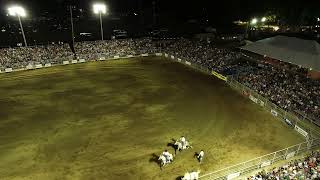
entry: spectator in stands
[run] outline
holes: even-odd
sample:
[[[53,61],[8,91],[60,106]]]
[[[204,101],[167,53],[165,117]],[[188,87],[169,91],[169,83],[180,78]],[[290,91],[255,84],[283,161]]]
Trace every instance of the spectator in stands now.
[[[280,167],[276,167],[271,170],[271,171],[267,172],[264,170],[260,172],[255,175],[248,178],[249,179],[253,180],[262,179],[319,179],[320,177],[320,153],[318,152],[313,152],[313,153],[305,158],[292,161]]]

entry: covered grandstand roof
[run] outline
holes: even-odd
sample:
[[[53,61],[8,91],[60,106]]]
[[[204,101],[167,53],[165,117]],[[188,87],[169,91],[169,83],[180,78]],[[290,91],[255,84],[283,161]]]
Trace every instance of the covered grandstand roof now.
[[[314,70],[320,71],[320,45],[316,41],[310,40],[305,40],[293,37],[280,36],[273,37],[257,41],[251,44],[241,47],[241,49],[256,53],[261,55],[265,55],[271,58],[302,66],[302,67],[316,69]]]

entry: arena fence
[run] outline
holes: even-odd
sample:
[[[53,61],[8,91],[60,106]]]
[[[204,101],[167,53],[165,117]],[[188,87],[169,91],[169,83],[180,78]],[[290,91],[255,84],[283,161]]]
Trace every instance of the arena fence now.
[[[249,98],[250,100],[266,109],[268,111],[274,116],[294,129],[308,140],[308,139],[313,138],[320,138],[320,133],[319,129],[320,129],[314,122],[305,118],[301,120],[294,114],[290,112],[284,110],[268,100],[259,94],[255,92],[249,88],[238,82],[231,77],[228,77],[227,83],[233,88],[239,91],[245,96]]]
[[[244,85],[238,82],[230,76],[226,77],[214,71],[213,71],[202,65],[187,61],[188,60],[183,60],[172,55],[164,53],[163,55],[168,58],[194,68],[203,72],[210,75],[213,75],[222,80],[226,82],[229,86],[238,91],[243,95],[258,105],[262,107],[269,112],[278,119],[285,123],[291,128],[295,130],[304,137],[308,140],[314,138],[320,138],[320,127],[313,121],[306,118],[302,120],[293,113],[284,110],[257,93]]]
[[[160,56],[163,54],[159,53],[150,53],[152,54],[146,53],[142,53],[144,54],[139,54],[119,55],[115,55],[97,54],[90,54],[90,58],[85,58],[79,57],[81,58],[69,60],[71,59],[66,59],[52,60],[54,61],[47,60],[48,63],[45,63],[35,62],[26,66],[20,67],[8,67],[6,68],[0,67],[0,73],[10,73],[18,71],[32,70],[36,69],[47,68],[55,66],[66,65],[76,64],[80,63],[84,63],[94,61],[102,61],[111,60],[124,59],[138,57],[156,56]],[[83,56],[86,57],[86,55]]]
[[[144,54],[140,54],[121,56],[117,55],[113,56],[108,56],[101,54],[97,54],[94,61],[102,61],[114,59],[121,59],[137,57],[158,56],[164,56],[173,60],[179,62],[208,74],[213,75],[226,82],[229,86],[243,94],[255,103],[263,107],[273,115],[306,138],[305,142],[293,146],[244,162],[209,173],[201,176],[200,179],[208,179],[212,180],[217,179],[232,179],[255,170],[271,165],[279,161],[295,157],[301,155],[317,148],[320,146],[320,132],[314,121],[303,118],[302,121],[292,113],[286,111],[277,106],[249,88],[236,81],[231,77],[226,77],[216,72],[212,71],[205,66],[181,59],[165,53],[154,53],[150,54],[146,53]],[[10,73],[16,71],[28,70],[46,68],[58,65],[65,65],[83,63],[92,61],[93,60],[80,58],[76,60],[63,60],[59,63],[52,63],[42,64],[38,63],[21,68],[16,69],[10,68],[2,69],[1,73]]]
[[[302,155],[311,151],[319,147],[320,143],[320,139],[313,139],[309,142],[305,142],[292,146],[286,148],[275,152],[258,157],[238,164],[221,169],[201,176],[200,177],[201,180],[217,180],[221,179],[222,180],[226,179],[228,180],[236,178],[242,175],[245,175],[255,170],[257,170],[271,165],[277,162],[290,159],[300,155]]]
[[[291,113],[298,117],[304,121],[308,121],[311,122],[319,127],[320,127],[320,121],[317,120],[317,118],[311,115],[309,115],[303,112],[299,111],[296,111]],[[251,55],[249,56],[243,53],[242,54],[242,58],[243,58],[250,61],[256,62],[257,60],[255,58],[251,57],[249,57],[253,54],[249,54]]]
[[[164,53],[164,56],[173,60],[194,68],[203,72],[210,75],[213,75],[222,80],[226,82],[229,86],[238,91],[243,95],[249,98],[249,99],[269,112],[278,119],[285,123],[304,137],[306,141],[302,143],[268,154],[228,167],[219,170],[200,176],[200,179],[207,180],[226,179],[228,180],[233,179],[251,172],[271,165],[275,163],[280,161],[285,160],[296,157],[303,154],[310,152],[315,149],[320,147],[320,129],[318,125],[313,121],[305,118],[301,120],[296,116],[292,113],[284,110],[260,95],[249,88],[238,82],[231,77],[226,77],[216,72],[212,71],[206,67],[201,65],[178,58],[168,54]]]

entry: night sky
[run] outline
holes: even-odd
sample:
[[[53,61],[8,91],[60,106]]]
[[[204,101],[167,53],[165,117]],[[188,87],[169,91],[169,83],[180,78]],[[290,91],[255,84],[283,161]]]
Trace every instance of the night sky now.
[[[215,22],[229,20],[242,19],[261,14],[267,11],[281,11],[299,15],[303,11],[314,11],[312,9],[320,9],[320,2],[317,0],[293,0],[289,1],[271,0],[222,0],[224,1],[207,0],[193,1],[155,0],[159,14],[168,14],[177,16],[180,18],[190,18],[205,15]],[[1,0],[0,4],[2,12],[2,16],[5,14],[7,5],[16,3],[25,6],[31,16],[36,16],[41,13],[47,11],[56,16],[65,11],[65,6],[69,4],[73,4],[81,8],[89,10],[92,3],[98,1],[88,0],[13,0]],[[99,1],[108,3],[111,13],[127,12],[134,11],[144,11],[148,9],[152,10],[152,0],[110,0],[106,1]]]
[[[11,42],[21,41],[21,37],[16,33],[19,33],[16,20],[6,15],[8,5],[15,4],[23,5],[28,13],[28,17],[24,19],[24,24],[26,25],[27,37],[31,41],[39,41],[67,40],[70,35],[69,4],[75,8],[74,17],[78,16],[76,9],[83,9],[83,13],[75,22],[76,33],[85,32],[92,32],[95,37],[99,38],[99,28],[97,18],[92,12],[92,4],[95,2],[104,2],[108,5],[109,11],[109,15],[103,19],[105,26],[105,32],[108,36],[112,33],[112,29],[123,29],[127,30],[132,34],[136,34],[141,31],[147,31],[157,26],[160,28],[167,28],[174,31],[184,30],[187,32],[192,32],[192,27],[209,26],[216,28],[223,27],[228,30],[230,24],[236,20],[247,20],[253,17],[261,17],[267,14],[275,14],[279,17],[281,21],[287,24],[300,25],[313,21],[316,17],[320,17],[320,0],[293,0],[289,1],[271,0],[225,0],[221,1],[209,0],[192,1],[170,0],[107,0],[103,1],[85,0],[0,0],[0,28],[11,26],[11,33],[0,33],[0,38],[8,40],[4,44]],[[32,19],[45,16],[50,21],[36,26]],[[62,28],[59,32],[55,30],[56,24],[60,24]],[[38,32],[31,32],[36,28]],[[191,27],[190,22],[195,22]],[[153,16],[153,12],[156,12],[156,16]],[[134,12],[139,16],[133,16]]]

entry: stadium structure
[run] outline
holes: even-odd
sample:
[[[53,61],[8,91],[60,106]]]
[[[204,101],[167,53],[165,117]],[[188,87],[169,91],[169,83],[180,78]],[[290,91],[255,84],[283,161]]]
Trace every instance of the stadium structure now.
[[[278,35],[278,36],[273,37],[257,41],[258,42],[251,43],[245,46],[240,48],[241,50],[245,51],[259,55],[266,60],[272,63],[277,63],[277,61],[280,61],[300,66],[309,69],[309,76],[316,79],[320,79],[320,45],[314,40],[306,40],[298,38]]]
[[[146,52],[139,54],[124,54],[131,48],[121,49],[122,54],[100,54],[89,58],[63,59],[58,63],[52,62],[29,64],[22,68],[6,68],[2,70],[0,86],[1,90],[0,103],[2,120],[0,137],[3,143],[0,149],[0,179],[156,179],[178,179],[191,180],[182,175],[187,172],[200,172],[198,179],[237,179],[259,169],[269,167],[300,156],[318,148],[320,144],[319,127],[312,122],[303,120],[291,113],[284,110],[256,92],[242,84],[232,77],[226,76],[201,64],[173,53],[163,52]],[[159,169],[159,155],[165,148],[173,153],[172,142],[183,135],[188,139],[193,148],[177,152],[172,163]],[[194,155],[202,149],[206,153],[202,163],[198,162]],[[257,53],[256,46],[252,45],[242,48]],[[282,59],[279,54],[273,54],[265,54],[276,59]],[[277,37],[276,42],[280,41],[281,37]],[[305,66],[314,65],[306,63]]]

